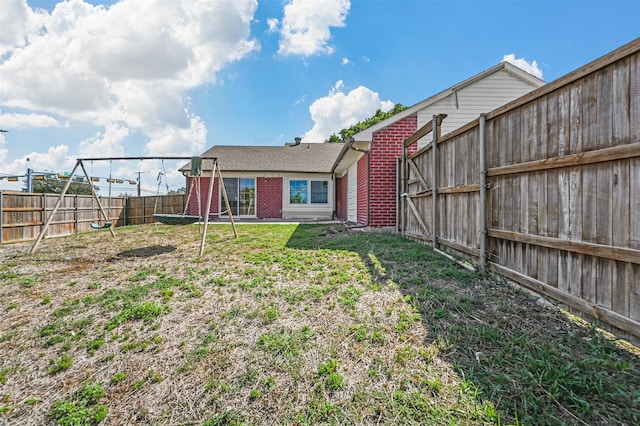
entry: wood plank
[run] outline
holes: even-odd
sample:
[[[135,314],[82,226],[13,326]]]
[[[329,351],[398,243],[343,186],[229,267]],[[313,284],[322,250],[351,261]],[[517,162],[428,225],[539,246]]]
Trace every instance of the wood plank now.
[[[438,240],[439,244],[446,247],[467,255],[477,258],[479,254],[479,250],[477,249],[466,246],[455,241],[439,238]]]
[[[636,143],[640,142],[640,53],[637,53],[629,58],[630,64],[630,139],[630,143]]]
[[[405,197],[407,201],[407,203],[416,220],[420,225],[426,234],[427,235],[431,235],[430,231],[427,226],[422,219],[420,213],[413,202],[410,197]]]
[[[569,221],[569,239],[573,241],[582,241],[582,176],[580,167],[569,168]],[[570,253],[568,257],[569,259],[569,287],[572,294],[579,296],[582,294],[582,289],[583,271],[582,267],[584,256],[580,254],[576,254]]]
[[[424,125],[408,138],[404,142],[404,146],[408,147],[416,142],[423,137],[432,132],[433,120],[429,120],[429,122]],[[441,123],[447,116],[446,114],[438,114],[437,119],[437,125],[439,126]]]
[[[598,167],[594,165],[582,167],[582,241],[586,243],[595,243],[598,234],[596,217],[597,201],[597,181]],[[592,256],[587,256],[583,259],[582,266],[583,270],[582,279],[582,297],[589,302],[595,303],[597,299],[596,293],[597,283],[596,271],[598,259]],[[596,139],[585,139],[585,143],[589,141],[593,142]]]
[[[626,144],[630,143],[630,124],[629,120],[630,116],[630,67],[628,58],[625,58],[614,65],[612,80],[612,141],[614,145]]]
[[[612,138],[613,86],[613,75],[612,68],[608,67],[596,72],[597,84],[597,148],[601,149],[612,146]]]
[[[570,228],[569,221],[570,217],[569,202],[570,195],[569,194],[569,173],[567,169],[558,169],[558,238],[562,240],[568,241],[570,237]],[[571,293],[571,278],[569,252],[560,250],[558,262],[558,288],[567,293]]]
[[[559,116],[558,112],[559,106],[559,101],[560,93],[554,92],[547,95],[547,131],[546,135],[547,141],[547,149],[546,158],[557,158],[561,156],[558,153],[559,125],[558,127]]]
[[[600,165],[597,171],[596,178],[597,191],[595,215],[596,217],[596,243],[610,245],[612,244],[612,222],[614,218],[612,210],[613,204],[612,202],[613,182],[612,164],[608,163]]]
[[[640,335],[640,322],[617,313],[604,306],[587,302],[578,297],[561,291],[538,280],[533,279],[517,272],[504,267],[491,261],[490,267],[499,273],[513,280],[538,293],[552,298],[558,301],[573,307],[599,320],[612,325],[636,335]]]
[[[521,138],[520,136],[521,144],[521,158],[520,162],[527,162],[537,159],[535,156],[536,130],[537,123],[535,117],[536,103],[534,102],[521,108]]]
[[[509,114],[510,120],[510,144],[512,154],[511,159],[511,163],[519,163],[523,162],[522,153],[522,132],[521,128],[522,114],[519,109],[513,111]]]
[[[424,242],[431,243],[432,241],[432,236],[426,236],[422,234],[409,231],[408,230],[405,234],[406,237],[411,239],[416,240],[419,242]]]
[[[630,179],[631,175],[630,166],[630,160],[624,160],[618,161],[612,163],[612,216],[612,234],[611,241],[614,246],[625,247],[630,247],[631,217],[630,206],[632,197],[636,198],[640,197],[640,193],[630,193]]]
[[[598,259],[596,266],[597,285],[596,292],[597,297],[596,301],[598,304],[607,308],[611,308],[612,300],[612,275],[614,260],[606,259]]]
[[[411,158],[407,158],[407,162],[410,167],[410,172],[413,172],[418,179],[424,191],[429,189],[429,187],[425,179],[416,163]]]
[[[570,154],[570,94],[569,87],[565,87],[558,91],[557,121],[556,125],[558,134],[558,151],[553,155],[560,157]]]
[[[470,185],[461,185],[449,187],[439,187],[437,190],[438,193],[447,194],[454,194],[474,192],[479,192],[480,188],[479,184],[474,184]]]
[[[465,185],[469,185],[478,184],[480,180],[480,171],[479,138],[479,130],[477,127],[474,131],[469,133],[469,138],[468,161],[469,167],[467,167],[467,174],[464,182],[462,183]]]
[[[630,194],[629,201],[630,205],[629,209],[630,219],[629,248],[640,249],[640,194],[640,168],[640,158],[629,160],[630,168],[629,186],[630,186],[629,192]]]
[[[539,193],[540,173],[536,173],[528,177],[530,183],[526,189],[526,193],[528,198],[527,203],[528,208],[527,219],[527,233],[537,235],[539,232],[538,226],[539,198]],[[529,273],[532,277],[537,278],[539,270],[538,255],[538,248],[532,245],[529,249],[529,256],[528,261],[530,266],[529,269]]]
[[[640,265],[631,265],[630,270],[630,278],[629,301],[629,317],[633,320],[640,321]],[[640,334],[636,333],[636,336],[640,337]]]
[[[633,143],[635,144],[624,145],[600,149],[598,150],[560,157],[551,157],[547,159],[521,163],[506,166],[496,167],[488,169],[487,173],[489,177],[531,172],[594,164],[631,158],[640,157],[640,143]]]
[[[611,300],[611,309],[616,312],[626,317],[629,317],[630,308],[629,303],[631,288],[631,282],[632,264],[624,262],[614,262],[613,269]]]
[[[547,235],[556,238],[558,235],[558,214],[559,195],[558,182],[558,174],[556,170],[551,170],[547,172],[547,189],[546,187],[547,195]]]
[[[544,247],[575,253],[579,253],[604,259],[617,260],[636,264],[640,264],[640,250],[592,243],[573,241],[569,241],[557,238],[526,234],[496,229],[488,229],[488,236],[495,238],[523,243],[532,244]]]
[[[583,123],[583,119],[582,115],[583,107],[582,91],[583,83],[582,81],[576,81],[570,88],[570,105],[569,118],[570,122],[569,127],[569,150],[568,154],[576,154],[582,152]]]
[[[590,165],[582,168],[582,183],[583,193],[582,216],[582,240],[586,242],[596,243],[597,231],[596,213],[597,205],[597,175],[598,167],[594,165]]]
[[[595,73],[585,78],[583,82],[582,105],[582,116],[583,120],[582,127],[582,151],[587,152],[597,150],[597,79]]]

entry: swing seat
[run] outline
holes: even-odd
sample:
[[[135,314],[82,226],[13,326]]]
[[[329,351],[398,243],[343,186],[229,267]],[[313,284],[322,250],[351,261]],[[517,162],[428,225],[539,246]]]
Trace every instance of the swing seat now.
[[[169,225],[185,225],[192,224],[197,222],[202,218],[199,216],[191,215],[169,214],[152,214],[153,219],[164,224]]]
[[[98,223],[91,223],[90,226],[93,229],[106,229],[111,227],[112,223],[113,222],[108,221],[103,224],[102,225]]]

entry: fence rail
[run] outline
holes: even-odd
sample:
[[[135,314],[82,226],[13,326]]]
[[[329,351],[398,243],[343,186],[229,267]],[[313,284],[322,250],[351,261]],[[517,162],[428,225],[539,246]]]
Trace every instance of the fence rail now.
[[[9,243],[32,240],[37,238],[59,198],[59,194],[40,194],[0,191],[0,243]],[[102,197],[100,201],[114,226],[121,226],[154,223],[153,214],[179,214],[184,211],[185,199],[184,193],[167,195],[136,197]],[[65,195],[61,206],[56,213],[45,237],[65,236],[91,230],[91,223],[99,222],[100,214],[98,205],[91,195]]]
[[[640,342],[640,43],[639,39],[610,54],[497,110],[434,142],[409,157],[405,163],[405,196],[398,201],[405,204],[401,230],[408,237],[453,250],[475,259],[479,265],[488,267],[540,293],[558,300],[574,310],[602,320],[613,332]]]

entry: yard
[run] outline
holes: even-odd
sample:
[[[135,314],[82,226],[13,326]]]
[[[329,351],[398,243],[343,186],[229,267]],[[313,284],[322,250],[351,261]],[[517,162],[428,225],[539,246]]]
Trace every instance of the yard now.
[[[198,257],[198,226],[174,227],[152,225],[118,228],[115,240],[105,230],[44,241],[34,255],[27,255],[30,243],[0,246],[0,424],[122,424],[201,425],[348,424],[431,425],[519,424],[640,425],[640,351],[557,309],[552,309],[500,280],[473,273],[434,253],[429,247],[389,234],[348,233],[339,225],[239,225],[239,237],[234,239],[229,225],[210,226],[204,257]]]

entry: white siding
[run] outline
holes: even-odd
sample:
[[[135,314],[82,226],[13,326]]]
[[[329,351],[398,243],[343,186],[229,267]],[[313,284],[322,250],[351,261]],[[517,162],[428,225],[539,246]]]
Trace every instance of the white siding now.
[[[349,168],[347,174],[347,221],[355,223],[357,222],[357,161],[352,164]]]
[[[533,85],[518,78],[507,71],[501,70],[457,91],[458,105],[456,109],[456,97],[453,90],[450,95],[419,111],[418,116],[418,128],[431,121],[434,115],[444,113],[449,116],[442,122],[442,135],[449,133],[478,118],[481,113],[487,113],[535,89]],[[429,142],[433,138],[429,135],[419,142],[420,147]]]

